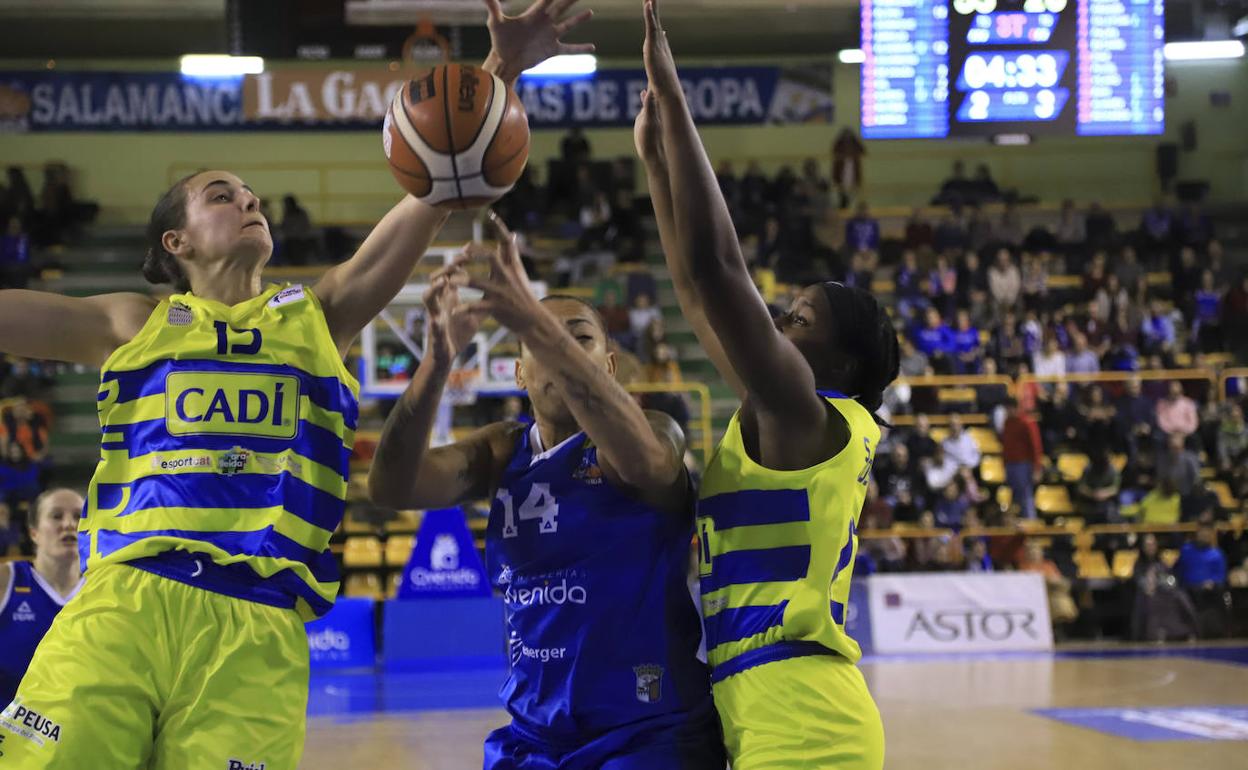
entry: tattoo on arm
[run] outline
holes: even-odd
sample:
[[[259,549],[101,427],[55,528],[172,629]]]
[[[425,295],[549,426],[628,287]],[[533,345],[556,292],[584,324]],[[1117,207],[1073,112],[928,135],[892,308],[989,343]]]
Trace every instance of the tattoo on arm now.
[[[571,371],[565,369],[560,371],[560,375],[563,380],[567,392],[570,398],[577,401],[590,410],[597,411],[604,409],[606,405],[605,401],[599,394],[595,393],[591,384],[580,378]]]

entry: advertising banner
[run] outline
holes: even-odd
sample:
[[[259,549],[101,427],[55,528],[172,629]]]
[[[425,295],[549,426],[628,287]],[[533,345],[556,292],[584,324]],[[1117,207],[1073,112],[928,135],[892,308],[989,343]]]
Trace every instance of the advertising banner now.
[[[310,655],[310,661],[312,669],[371,667],[375,664],[375,647],[374,600],[366,598],[352,598],[342,597],[337,600],[333,609],[324,616],[306,625]]]
[[[0,132],[98,131],[378,130],[395,92],[419,72],[414,66],[393,69],[377,65],[338,68],[285,66],[278,62],[259,75],[204,79],[185,77],[178,73],[29,71],[0,73]],[[821,63],[804,66],[694,67],[681,69],[682,82],[694,116],[700,125],[733,125],[829,123],[833,120],[832,66]],[[646,78],[642,69],[604,69],[582,78],[523,76],[517,87],[533,130],[577,126],[592,128],[632,126]]]
[[[870,619],[874,652],[881,653],[1040,651],[1052,649],[1053,643],[1045,586],[1040,575],[1024,573],[930,573],[926,574],[876,574],[868,580]]]
[[[454,508],[426,511],[397,594],[398,599],[490,597],[492,590],[461,510]]]

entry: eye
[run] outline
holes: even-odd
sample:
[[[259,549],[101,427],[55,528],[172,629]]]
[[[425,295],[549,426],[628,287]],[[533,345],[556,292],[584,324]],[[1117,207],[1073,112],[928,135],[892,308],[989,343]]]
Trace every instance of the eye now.
[[[578,335],[576,338],[578,342],[586,342],[591,343],[595,340],[592,336],[586,335]]]
[[[230,196],[226,193],[220,193],[214,196],[213,200],[218,201],[223,201],[221,200],[228,201]]]

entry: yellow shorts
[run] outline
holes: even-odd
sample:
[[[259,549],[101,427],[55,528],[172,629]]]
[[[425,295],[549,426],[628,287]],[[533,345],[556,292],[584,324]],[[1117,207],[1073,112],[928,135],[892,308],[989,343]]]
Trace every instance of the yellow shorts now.
[[[858,667],[840,656],[817,655],[784,659],[749,668],[713,685],[713,692],[733,770],[881,770],[884,758],[884,734],[881,718]]]
[[[305,628],[296,612],[209,592],[124,565],[109,565],[91,571],[79,595],[58,615],[37,650],[13,702],[0,715],[0,770],[260,770],[295,770],[303,747],[309,668]]]

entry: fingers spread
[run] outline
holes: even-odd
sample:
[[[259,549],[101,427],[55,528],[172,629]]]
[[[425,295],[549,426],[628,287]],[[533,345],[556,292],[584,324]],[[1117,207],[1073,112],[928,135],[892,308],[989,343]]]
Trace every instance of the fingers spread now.
[[[492,21],[502,21],[503,15],[501,4],[498,0],[484,0],[489,16]]]
[[[582,54],[593,53],[596,49],[595,43],[585,43],[573,44],[559,43],[559,54]]]
[[[593,15],[593,10],[586,10],[554,26],[556,37],[561,37],[572,29],[590,19]]]

